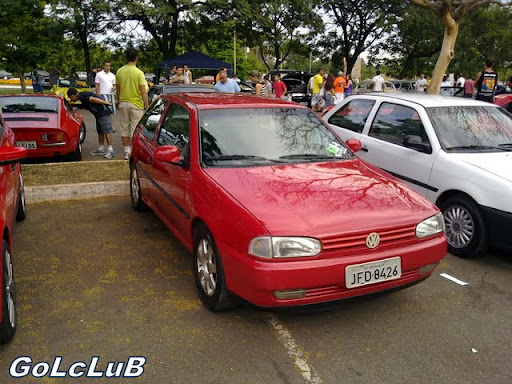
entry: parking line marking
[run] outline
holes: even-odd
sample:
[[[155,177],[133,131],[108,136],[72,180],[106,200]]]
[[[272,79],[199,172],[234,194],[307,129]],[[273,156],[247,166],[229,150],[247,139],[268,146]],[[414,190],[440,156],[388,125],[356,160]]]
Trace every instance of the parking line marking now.
[[[321,384],[323,382],[318,373],[307,360],[305,355],[299,348],[289,330],[279,322],[279,320],[275,314],[270,314],[266,322],[273,328],[276,333],[276,336],[286,350],[288,354],[294,361],[296,367],[300,369],[302,376],[307,384]]]
[[[458,284],[464,286],[469,284],[469,283],[462,281],[452,276],[445,273],[443,273],[439,275]]]

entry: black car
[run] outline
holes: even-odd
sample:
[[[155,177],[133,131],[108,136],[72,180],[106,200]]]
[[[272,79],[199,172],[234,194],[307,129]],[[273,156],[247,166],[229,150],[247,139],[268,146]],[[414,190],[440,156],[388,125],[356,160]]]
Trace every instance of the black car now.
[[[293,101],[306,106],[311,107],[311,95],[307,93],[307,83],[299,79],[292,78],[286,77],[281,79],[285,84],[287,88],[287,96]]]
[[[214,88],[210,86],[205,85],[189,84],[159,84],[151,87],[148,92],[148,99],[150,103],[161,94],[177,93],[182,92],[207,92],[216,92]]]

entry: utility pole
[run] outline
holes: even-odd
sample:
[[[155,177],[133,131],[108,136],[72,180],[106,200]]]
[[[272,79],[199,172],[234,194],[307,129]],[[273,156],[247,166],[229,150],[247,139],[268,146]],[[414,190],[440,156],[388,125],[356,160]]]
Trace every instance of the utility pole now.
[[[233,73],[237,73],[237,60],[236,43],[236,28],[235,26],[234,33],[233,47],[234,51],[233,68]]]

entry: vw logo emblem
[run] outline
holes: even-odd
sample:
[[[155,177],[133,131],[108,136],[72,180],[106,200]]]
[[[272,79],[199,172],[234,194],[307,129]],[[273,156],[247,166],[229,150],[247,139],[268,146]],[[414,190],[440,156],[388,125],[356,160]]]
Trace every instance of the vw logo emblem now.
[[[379,245],[380,241],[380,236],[378,235],[379,234],[374,232],[370,234],[369,234],[367,238],[366,239],[366,246],[371,249],[375,248]]]

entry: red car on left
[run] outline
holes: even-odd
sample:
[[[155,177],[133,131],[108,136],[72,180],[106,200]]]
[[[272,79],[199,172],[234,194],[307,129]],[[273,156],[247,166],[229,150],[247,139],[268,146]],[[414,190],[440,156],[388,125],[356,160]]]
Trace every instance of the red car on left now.
[[[5,344],[12,340],[16,331],[15,290],[11,253],[13,248],[13,232],[15,221],[24,219],[26,214],[25,205],[24,187],[20,163],[27,155],[27,149],[15,146],[15,136],[0,116],[0,227],[2,235],[2,251],[0,259],[0,344]]]
[[[20,94],[22,95],[8,95],[0,96],[0,105],[5,123],[13,130],[16,140],[16,145],[26,148],[29,158],[40,158],[63,157],[68,160],[80,162],[82,149],[81,145],[85,138],[85,125],[81,116],[75,113],[67,101],[60,96],[48,95]]]

